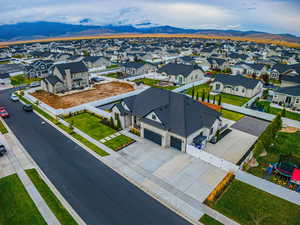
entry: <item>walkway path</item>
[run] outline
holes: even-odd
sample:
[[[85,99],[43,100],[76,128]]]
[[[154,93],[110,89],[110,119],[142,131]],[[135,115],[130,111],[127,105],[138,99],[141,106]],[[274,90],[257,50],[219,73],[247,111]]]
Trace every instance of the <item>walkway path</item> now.
[[[300,205],[300,194],[295,191],[293,191],[279,185],[273,183],[264,179],[260,178],[246,172],[239,170],[235,173],[237,179],[243,182],[256,187],[257,188],[269,193],[273,195],[286,200],[295,204]]]
[[[13,150],[14,149],[20,148],[19,144],[16,140],[14,136],[9,133],[4,135],[4,136],[6,143],[7,151],[8,149],[7,154],[6,154],[12,166],[13,167],[24,186],[26,190],[35,204],[37,208],[47,223],[49,225],[59,225],[60,223],[55,216],[39,193],[30,179],[25,172],[22,166],[20,161],[18,159]]]

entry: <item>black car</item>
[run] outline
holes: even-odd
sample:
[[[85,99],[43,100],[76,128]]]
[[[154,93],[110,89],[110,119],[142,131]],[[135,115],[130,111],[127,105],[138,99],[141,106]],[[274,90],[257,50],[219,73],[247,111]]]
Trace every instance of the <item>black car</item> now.
[[[0,143],[0,157],[4,155],[7,151],[4,145]]]
[[[27,104],[23,105],[23,110],[27,112],[32,112],[33,110],[33,108],[31,104]]]
[[[104,79],[99,77],[93,77],[92,76],[91,81],[95,83],[99,82],[104,81]]]

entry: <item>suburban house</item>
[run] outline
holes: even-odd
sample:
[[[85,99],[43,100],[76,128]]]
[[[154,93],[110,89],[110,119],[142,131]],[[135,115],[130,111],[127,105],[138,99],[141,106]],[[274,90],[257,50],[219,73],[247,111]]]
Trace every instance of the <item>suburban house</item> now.
[[[294,110],[300,110],[300,85],[297,86],[287,87],[277,89],[274,93],[273,97],[272,102],[283,106],[286,107],[290,108]]]
[[[155,65],[149,63],[137,62],[128,62],[121,65],[121,72],[122,72],[129,75],[140,75],[149,73],[154,72],[155,72],[157,68],[156,67]]]
[[[81,62],[73,62],[71,63],[58,64],[53,67],[53,69],[52,74],[47,77],[46,77],[41,81],[41,85],[42,89],[48,92],[52,93],[56,93],[68,91],[75,89],[81,89],[85,88],[89,86],[89,75],[87,67]]]
[[[27,75],[30,78],[36,78],[36,77],[40,78],[44,78],[44,77],[48,76],[49,69],[53,66],[53,61],[51,60],[39,60],[37,61],[32,63],[28,66],[25,67]]]
[[[201,67],[200,67],[196,65],[190,65],[182,64],[170,63],[163,66],[156,72],[169,76],[169,81],[172,82],[179,84],[185,84],[193,82],[198,81],[204,78],[204,72]]]
[[[104,57],[98,56],[89,56],[87,57],[86,57],[82,60],[83,62],[86,66],[86,67],[91,68],[104,68],[111,65],[111,64],[110,60]]]
[[[119,119],[123,128],[134,128],[140,131],[141,137],[149,140],[166,148],[170,147],[186,153],[187,144],[195,145],[204,150],[206,142],[213,138],[221,127],[222,123],[220,119],[220,113],[184,95],[157,88],[150,88],[137,95],[126,98],[112,107],[112,111],[113,119],[116,124]]]
[[[243,76],[239,75],[229,75],[217,74],[213,82],[210,84],[212,88],[212,91],[215,92],[220,93],[220,92],[239,96],[251,98],[261,92],[263,88],[263,84],[261,81],[254,79],[247,78]]]

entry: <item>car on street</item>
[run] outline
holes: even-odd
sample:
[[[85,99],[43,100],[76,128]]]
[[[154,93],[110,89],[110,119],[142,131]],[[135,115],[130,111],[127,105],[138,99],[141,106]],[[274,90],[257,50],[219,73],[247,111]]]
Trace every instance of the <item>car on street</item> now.
[[[39,87],[40,86],[40,82],[36,81],[38,82],[34,82],[29,85],[31,87],[29,88]]]
[[[0,157],[4,155],[7,151],[5,147],[1,142],[0,144]]]
[[[11,100],[15,102],[19,101],[19,97],[13,93],[10,98],[11,98]]]
[[[27,112],[32,112],[33,111],[33,107],[32,104],[27,104],[23,105],[23,110]]]
[[[4,107],[0,107],[0,117],[4,118],[8,118],[9,116],[9,115],[5,108]]]

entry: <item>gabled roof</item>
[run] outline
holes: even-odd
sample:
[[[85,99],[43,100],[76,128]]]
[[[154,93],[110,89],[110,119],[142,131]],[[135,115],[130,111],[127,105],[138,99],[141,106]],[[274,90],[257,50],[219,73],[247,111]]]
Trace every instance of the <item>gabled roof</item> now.
[[[46,77],[43,79],[44,81],[49,83],[53,85],[53,86],[57,83],[63,83],[57,76],[51,75],[47,77]]]
[[[145,65],[145,63],[137,62],[126,62],[128,63],[123,63],[121,66],[128,68],[133,68],[137,69]]]
[[[55,68],[56,67],[60,72],[63,76],[66,76],[66,72],[65,71],[69,69],[71,74],[77,73],[88,72],[88,70],[86,66],[81,62],[72,62],[70,63],[57,64],[53,67]]]
[[[242,86],[248,89],[252,89],[261,81],[255,79],[247,78],[241,75],[230,75],[218,74],[217,76],[216,74],[214,81],[212,82],[220,82],[224,84],[235,86]]]
[[[129,109],[128,113],[140,117],[143,122],[148,123],[152,125],[179,135],[185,137],[204,127],[210,128],[216,120],[220,117],[220,113],[184,95],[157,88],[150,88],[137,95],[126,98],[123,101]],[[161,123],[145,118],[150,112],[154,112],[162,123]]]
[[[189,65],[183,64],[169,63],[162,67],[158,70],[158,73],[165,73],[169,75],[173,75],[177,76],[178,75],[182,75],[186,77],[187,76],[193,71],[198,69],[202,71],[203,71],[202,68],[196,65]]]
[[[294,96],[300,96],[300,85],[296,85],[298,86],[286,87],[282,88],[278,88],[275,92],[281,93]]]

